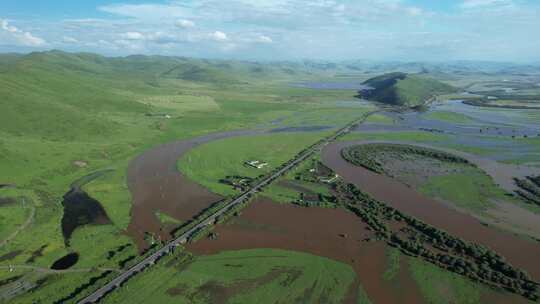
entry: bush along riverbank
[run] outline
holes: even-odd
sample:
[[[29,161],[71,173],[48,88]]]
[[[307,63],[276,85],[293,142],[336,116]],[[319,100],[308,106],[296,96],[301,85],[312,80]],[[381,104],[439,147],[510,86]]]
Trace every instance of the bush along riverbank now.
[[[503,257],[492,250],[481,245],[466,241],[403,213],[371,197],[352,184],[346,183],[339,177],[330,182],[323,182],[325,178],[335,176],[334,172],[314,158],[310,166],[295,175],[295,180],[316,183],[325,187],[332,195],[325,195],[325,202],[333,208],[338,207],[346,208],[362,219],[376,235],[368,241],[382,241],[408,255],[419,258],[444,269],[466,277],[476,282],[480,282],[496,289],[502,289],[522,296],[530,300],[536,301],[540,300],[540,284],[536,282],[524,271],[510,264]],[[426,151],[422,149],[422,153],[427,153],[431,156],[461,163],[466,160],[433,151]],[[306,207],[318,206],[316,204],[302,204]],[[540,180],[532,178],[531,183],[540,182]]]
[[[525,179],[521,179],[515,178],[514,180],[516,184],[520,189],[516,190],[516,194],[523,198],[527,203],[534,204],[540,206],[540,176],[530,176]]]
[[[503,289],[521,295],[526,298],[535,301],[540,299],[539,283],[534,281],[526,272],[511,265],[501,256],[486,247],[463,240],[405,214],[374,199],[351,184],[347,184],[340,181],[334,187],[339,202],[362,219],[376,234],[376,240],[383,240],[389,245],[397,248],[405,254],[419,258],[452,272],[465,276],[474,281],[481,282],[494,288]]]

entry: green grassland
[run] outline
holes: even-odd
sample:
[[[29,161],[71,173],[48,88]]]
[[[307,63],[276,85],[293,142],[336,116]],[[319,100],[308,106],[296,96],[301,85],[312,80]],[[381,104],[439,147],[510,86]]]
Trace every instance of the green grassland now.
[[[181,224],[181,221],[174,218],[162,212],[158,211],[156,213],[157,218],[159,219],[161,223],[166,224],[177,225]]]
[[[387,116],[380,114],[373,114],[367,118],[365,122],[368,123],[388,124],[393,124],[394,122],[395,121],[391,118]]]
[[[88,283],[91,278],[98,277],[101,275],[102,271],[84,271],[82,272],[76,272],[61,274],[47,274],[36,272],[26,275],[27,281],[28,281],[38,285],[39,292],[29,292],[9,301],[9,303],[25,304],[26,303],[63,303],[76,302],[70,296],[71,291],[73,291],[73,286],[81,286]]]
[[[16,189],[0,189],[0,196],[31,198],[36,210],[35,218],[30,225],[19,233],[15,239],[0,248],[0,256],[22,250],[15,258],[0,262],[0,266],[10,264],[19,265],[26,264],[34,251],[45,245],[42,255],[35,258],[31,266],[47,268],[57,259],[72,251],[81,253],[80,261],[73,267],[119,267],[118,262],[125,257],[136,253],[133,245],[111,260],[107,259],[107,252],[132,241],[122,234],[130,220],[131,197],[126,184],[126,171],[129,161],[139,153],[161,143],[227,130],[274,127],[271,122],[278,119],[291,118],[285,125],[302,125],[301,120],[323,124],[340,124],[353,115],[340,117],[349,109],[335,106],[336,100],[352,99],[354,91],[319,91],[288,86],[294,80],[321,77],[316,71],[299,68],[292,73],[287,66],[152,56],[132,56],[124,58],[108,58],[91,54],[73,54],[54,51],[17,56],[0,55],[0,183],[16,184]],[[75,231],[69,248],[65,246],[60,227],[63,210],[61,202],[71,183],[78,178],[102,169],[113,169],[111,173],[89,183],[84,190],[101,202],[113,224],[105,226],[87,226]],[[55,278],[32,293],[24,296],[25,302],[34,302],[32,297],[41,294],[41,289],[58,290],[58,298],[70,293],[82,284],[80,280],[70,279],[78,274],[56,274]],[[1,207],[3,217],[0,236],[8,236],[27,219],[28,211],[12,206]],[[272,160],[272,165],[276,165],[290,152],[316,140],[316,134],[298,137],[293,149],[283,148],[284,155]],[[36,280],[33,271],[25,270],[28,281]],[[10,275],[2,272],[1,280]]]
[[[394,279],[400,271],[404,271],[406,275],[411,277],[418,287],[426,303],[435,304],[463,303],[468,304],[478,304],[482,303],[482,295],[489,292],[496,293],[496,292],[455,273],[449,272],[421,259],[404,255],[398,250],[390,247],[387,251],[387,269],[383,275],[383,278],[390,281]]]
[[[476,213],[480,213],[494,207],[494,201],[501,200],[508,200],[504,190],[495,185],[491,177],[490,177],[482,171],[476,168],[468,166],[460,166],[459,173],[451,173],[444,175],[431,177],[428,182],[419,188],[420,192],[432,197],[438,198],[454,204],[460,208],[470,210]]]
[[[476,304],[481,304],[480,297],[485,288],[479,284],[473,282],[463,277],[445,270],[416,258],[408,258],[410,271],[427,303],[434,304],[448,304],[453,303]]]
[[[10,203],[0,204],[0,240],[4,240],[20,226],[26,221],[31,214],[31,210],[32,206],[30,200],[27,206],[22,206],[22,199],[17,199]],[[3,191],[0,190],[0,197],[2,197]]]
[[[417,186],[419,191],[431,197],[443,200],[449,203],[453,204],[462,209],[468,210],[480,215],[489,209],[494,207],[496,201],[517,201],[510,198],[506,195],[506,192],[495,184],[492,178],[479,168],[466,164],[457,164],[442,162],[438,165],[448,171],[442,175],[431,176],[422,184]],[[451,136],[420,131],[418,132],[400,132],[380,133],[376,132],[368,133],[352,133],[342,138],[345,141],[362,140],[366,141],[371,140],[381,140],[405,142],[435,144],[453,148],[471,153],[480,154],[476,149],[466,146],[457,146],[451,144]],[[405,183],[409,177],[415,180],[414,176],[408,177],[406,172],[402,172],[400,174]]]
[[[289,86],[292,81],[325,79],[333,73],[310,65],[266,64],[154,56],[131,56],[123,58],[109,58],[87,53],[74,54],[53,51],[24,55],[0,55],[0,184],[15,184],[16,188],[0,189],[0,197],[17,198],[17,203],[0,206],[0,235],[2,239],[11,234],[26,221],[33,206],[36,211],[32,222],[0,250],[0,257],[17,253],[15,257],[0,262],[0,266],[15,265],[15,272],[0,271],[0,281],[20,275],[25,283],[39,284],[34,290],[8,300],[12,303],[72,303],[99,284],[110,278],[101,277],[104,268],[120,269],[123,261],[138,254],[134,245],[124,232],[130,220],[131,196],[126,184],[126,171],[129,161],[145,150],[162,143],[228,130],[307,126],[340,126],[360,116],[373,107],[343,107],[336,104],[337,100],[351,100],[356,92],[348,90],[315,90]],[[261,302],[281,296],[283,300],[298,299],[305,302],[341,300],[355,276],[349,266],[326,259],[305,254],[266,250],[229,252],[207,257],[197,257],[193,263],[176,265],[173,257],[167,257],[143,275],[136,277],[106,300],[113,303],[144,301],[185,302],[211,302],[212,290],[225,288],[240,281],[254,287],[233,295],[231,299],[246,302]],[[257,136],[233,138],[203,145],[187,154],[178,164],[185,174],[218,194],[232,195],[232,188],[217,182],[226,175],[257,176],[284,162],[297,152],[331,132],[301,133],[276,133]],[[84,186],[89,195],[101,202],[111,220],[111,225],[88,225],[74,231],[69,246],[65,245],[60,225],[63,214],[62,199],[73,181],[103,168],[113,171]],[[398,97],[411,105],[430,97],[435,90],[449,88],[430,82],[413,79],[398,82]],[[433,142],[445,141],[447,136],[424,132],[404,132],[383,134],[350,134],[344,139],[382,139]],[[79,262],[67,272],[53,274],[45,272],[56,260],[70,252],[79,252]],[[298,192],[273,184],[264,194],[280,201],[298,197]],[[245,167],[243,161],[254,158],[269,162],[270,166],[263,170]],[[168,288],[186,288],[188,297],[167,295]],[[159,213],[159,219],[166,223],[175,221]],[[304,184],[303,186],[320,192],[316,185]],[[21,207],[21,197],[29,199],[26,207]],[[386,122],[382,117],[373,117],[375,122]],[[10,286],[0,286],[0,295]],[[295,170],[284,178],[293,179]],[[25,265],[36,269],[16,268]],[[293,272],[295,280],[288,280]]]
[[[180,171],[190,179],[195,181],[214,192],[223,195],[229,195],[237,193],[229,186],[218,182],[228,175],[255,177],[269,172],[291,158],[306,147],[321,139],[326,133],[297,133],[275,134],[243,137],[224,139],[200,146],[190,151],[180,159],[178,164]],[[243,163],[250,160],[258,160],[269,163],[265,168],[258,169],[247,166]]]
[[[262,194],[276,202],[281,203],[290,203],[300,198],[300,191],[297,189],[293,189],[279,184],[279,182],[290,182],[310,190],[314,193],[326,195],[330,195],[328,187],[319,183],[314,183],[296,179],[297,174],[307,171],[314,168],[316,163],[320,161],[320,157],[317,155],[308,160],[305,161],[285,174],[285,175],[279,178],[277,182],[270,185],[263,190]]]
[[[329,107],[322,107],[316,109],[295,113],[281,121],[282,124],[288,126],[328,126],[335,127],[343,125],[343,123],[349,121],[349,122],[374,109],[374,107],[350,107],[352,108],[344,107],[337,108]]]
[[[341,303],[354,280],[355,274],[350,266],[325,258],[303,253],[273,249],[254,249],[250,250],[228,251],[212,255],[194,257],[193,261],[186,264],[175,262],[173,257],[167,257],[142,276],[137,276],[105,299],[104,303],[145,303],[149,301],[163,303],[305,303]],[[174,289],[178,294],[174,296]]]
[[[399,100],[403,100],[404,104],[409,105],[419,105],[424,103],[431,97],[440,94],[447,94],[455,91],[455,89],[448,85],[431,78],[413,75],[415,76],[409,76],[402,80],[399,80],[396,87],[397,93]]]
[[[390,281],[395,278],[398,274],[400,270],[400,268],[401,252],[397,249],[393,248],[389,248],[386,250],[387,264],[387,268],[385,272],[383,274],[383,278],[386,280]]]
[[[374,89],[368,92],[361,93],[362,97],[383,103],[402,106],[416,106],[425,104],[429,100],[437,95],[453,93],[455,89],[449,85],[429,77],[402,73],[389,73],[369,79],[363,83]]]

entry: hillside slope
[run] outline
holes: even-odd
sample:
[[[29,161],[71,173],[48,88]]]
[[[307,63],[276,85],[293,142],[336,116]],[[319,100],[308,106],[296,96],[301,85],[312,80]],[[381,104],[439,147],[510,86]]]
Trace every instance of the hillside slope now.
[[[68,53],[60,51],[49,51],[23,55],[0,53],[0,132],[18,136],[30,135],[51,140],[72,140],[78,137],[102,138],[123,131],[119,117],[141,115],[153,111],[146,96],[164,96],[155,105],[179,105],[169,101],[174,95],[176,100],[183,101],[182,96],[178,97],[187,88],[198,88],[199,95],[203,88],[219,88],[224,86],[267,83],[279,79],[289,79],[289,72],[280,67],[249,62],[208,60],[189,58],[154,56],[133,56],[112,58],[88,53]]]
[[[393,105],[408,106],[415,106],[423,104],[434,95],[456,92],[454,88],[437,80],[423,76],[403,73],[397,73],[386,74],[372,78],[364,82],[363,84],[372,88],[360,91],[359,97],[374,101]]]

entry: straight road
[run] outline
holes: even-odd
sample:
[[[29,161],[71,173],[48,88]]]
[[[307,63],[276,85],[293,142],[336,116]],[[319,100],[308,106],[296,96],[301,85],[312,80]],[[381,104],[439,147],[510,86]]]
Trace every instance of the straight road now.
[[[217,218],[238,205],[246,201],[252,196],[281,176],[308,158],[328,144],[340,137],[350,132],[354,127],[363,122],[371,115],[377,113],[378,110],[364,114],[361,118],[350,123],[345,127],[339,130],[332,135],[320,141],[299,154],[293,159],[271,174],[250,189],[239,195],[230,202],[214,213],[203,219],[199,223],[146,258],[125,271],[108,283],[77,303],[81,304],[96,303],[101,299],[127,281],[133,276],[156,263],[161,257],[174,251],[175,248],[186,242],[193,234],[207,226],[215,223]]]

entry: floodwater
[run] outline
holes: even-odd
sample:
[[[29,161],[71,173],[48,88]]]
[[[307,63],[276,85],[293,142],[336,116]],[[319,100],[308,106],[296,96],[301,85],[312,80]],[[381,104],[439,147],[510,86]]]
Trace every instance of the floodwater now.
[[[74,252],[70,253],[54,262],[52,266],[51,265],[51,269],[56,270],[64,270],[69,268],[73,266],[78,262],[79,258],[79,254]]]
[[[490,176],[497,185],[509,193],[513,193],[518,188],[513,179],[514,177],[523,179],[529,176],[538,175],[540,169],[528,166],[500,163],[493,160],[468,153],[447,148],[435,147],[429,145],[402,141],[358,141],[354,144],[399,144],[416,146],[430,149],[434,149],[455,155],[465,159],[476,166]],[[478,217],[480,220],[489,222],[505,229],[532,236],[536,238],[540,239],[540,215],[520,207],[514,203],[503,201],[494,202],[496,207],[487,211],[487,214],[493,217]],[[450,203],[447,205],[456,208]]]
[[[218,225],[214,231],[219,235],[216,240],[202,239],[194,243],[187,245],[187,249],[199,255],[206,255],[228,250],[236,250],[258,248],[272,248],[305,252],[320,256],[327,257],[350,265],[357,274],[359,282],[374,303],[423,303],[424,301],[414,281],[407,273],[406,267],[400,268],[406,273],[401,273],[397,276],[396,281],[388,281],[383,279],[383,273],[387,269],[386,244],[382,242],[366,242],[365,239],[372,236],[372,232],[367,230],[367,226],[355,215],[343,209],[305,208],[292,205],[281,205],[266,199],[259,199],[242,211],[241,216],[233,219],[226,224]],[[358,289],[358,282],[350,288]],[[354,296],[349,296],[354,303],[356,303]]]
[[[540,169],[527,166],[502,163],[486,158],[481,157],[473,154],[448,148],[412,142],[402,141],[371,140],[369,141],[358,141],[354,142],[354,145],[361,144],[398,144],[415,146],[429,149],[433,149],[455,155],[465,159],[472,163],[492,177],[495,183],[505,190],[510,193],[518,189],[513,179],[516,177],[519,178],[524,178],[539,174]]]
[[[523,110],[479,108],[464,104],[460,101],[444,101],[446,102],[432,105],[428,111],[423,113],[415,112],[400,113],[392,112],[381,113],[395,120],[393,124],[367,123],[361,125],[354,131],[365,132],[385,132],[414,131],[418,130],[444,134],[451,137],[449,141],[432,144],[439,146],[455,145],[483,149],[485,156],[493,160],[503,161],[524,158],[540,159],[540,151],[533,145],[514,140],[513,136],[520,138],[527,137],[531,138],[540,136],[540,124],[536,121],[532,121],[525,118]],[[471,121],[460,123],[450,122],[425,118],[425,114],[434,111],[449,111],[466,115],[471,118]]]
[[[78,227],[89,224],[100,225],[111,224],[110,220],[101,204],[96,200],[89,196],[87,193],[80,189],[72,189],[64,195],[62,203],[64,208],[64,214],[61,223],[63,236],[66,244],[69,244],[69,241],[72,234]]]
[[[64,209],[64,213],[62,218],[61,225],[65,243],[69,245],[69,240],[72,234],[78,227],[89,224],[100,225],[110,224],[111,222],[100,202],[88,195],[82,188],[86,184],[110,171],[111,170],[103,170],[85,176],[73,182],[70,189],[63,197],[62,205]]]
[[[294,128],[284,128],[245,130],[222,132],[166,144],[153,148],[139,155],[128,164],[128,186],[132,196],[131,220],[126,233],[134,239],[140,252],[149,247],[145,239],[145,234],[149,233],[162,240],[169,240],[171,227],[162,225],[156,215],[157,211],[162,212],[176,219],[183,221],[188,221],[205,209],[222,199],[222,197],[208,190],[195,182],[188,179],[177,169],[177,161],[186,153],[197,146],[213,141],[232,137],[274,133],[301,132],[310,132],[321,131],[332,127],[326,126],[306,126]]]
[[[345,147],[357,144],[353,142],[338,142],[325,147],[322,153],[322,160],[325,165],[331,168],[346,181],[354,184],[374,198],[426,223],[448,232],[467,241],[474,242],[489,247],[505,257],[512,264],[527,271],[535,279],[540,281],[540,263],[536,262],[540,254],[540,243],[523,239],[516,236],[482,224],[479,220],[472,216],[453,209],[433,199],[428,198],[405,185],[389,177],[372,172],[364,168],[352,165],[341,157],[341,150]]]
[[[319,132],[334,128],[331,126],[300,126],[298,127],[288,127],[278,128],[270,130],[270,133],[294,132]]]
[[[433,110],[450,111],[466,115],[481,123],[497,126],[511,126],[521,130],[520,132],[534,135],[540,133],[540,124],[523,119],[523,113],[529,111],[536,111],[529,109],[525,110],[515,109],[498,109],[472,106],[465,104],[460,100],[453,100],[434,105]]]
[[[187,152],[197,146],[212,141],[229,137],[251,135],[259,133],[261,131],[233,131],[213,134],[191,139],[165,144],[149,150],[139,155],[129,163],[127,178],[128,186],[132,196],[131,220],[126,233],[134,239],[140,251],[149,247],[145,239],[145,233],[150,233],[164,240],[170,239],[170,231],[163,227],[156,215],[157,210],[181,221],[188,221],[203,210],[222,199],[219,195],[213,193],[185,177],[177,168],[177,161]]]
[[[540,135],[540,124],[536,123],[528,122],[522,118],[523,110],[516,110],[504,109],[504,111],[487,108],[480,108],[464,104],[460,101],[446,101],[443,103],[432,105],[427,112],[416,112],[412,111],[404,113],[390,112],[384,112],[385,115],[395,120],[396,125],[386,124],[365,124],[358,127],[357,131],[369,131],[377,127],[377,130],[388,130],[392,131],[396,130],[433,130],[437,132],[454,135],[497,136],[513,137],[511,136],[522,137],[524,136],[533,137]],[[425,118],[425,114],[435,111],[447,111],[462,114],[471,118],[470,122],[459,123],[430,119]]]

